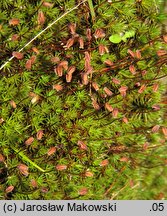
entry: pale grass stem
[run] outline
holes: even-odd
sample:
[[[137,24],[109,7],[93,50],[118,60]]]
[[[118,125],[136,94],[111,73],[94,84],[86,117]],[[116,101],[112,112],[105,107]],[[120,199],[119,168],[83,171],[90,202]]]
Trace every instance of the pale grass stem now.
[[[40,32],[26,44],[17,52],[21,52],[23,50],[37,38],[42,34],[48,29],[50,28],[56,23],[68,14],[79,7],[80,5],[87,1],[88,0],[84,0],[77,5],[71,9],[66,12],[57,19],[55,20],[51,23],[44,29]],[[15,56],[13,56],[7,60],[0,68],[1,71],[14,57]],[[90,10],[92,10],[91,7]]]

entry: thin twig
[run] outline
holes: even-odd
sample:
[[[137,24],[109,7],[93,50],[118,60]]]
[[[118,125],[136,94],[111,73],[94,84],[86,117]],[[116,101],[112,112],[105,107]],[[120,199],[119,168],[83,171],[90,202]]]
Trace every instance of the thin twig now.
[[[44,29],[40,32],[26,44],[17,52],[21,52],[23,50],[37,38],[42,34],[48,29],[51,27],[61,19],[71,12],[76,9],[82,4],[88,0],[84,0],[77,5],[71,9],[66,12],[61,16],[57,19],[55,20],[51,23]],[[8,59],[9,60],[5,62],[0,68],[0,70],[4,68],[14,57],[13,55],[12,57]]]
[[[129,184],[129,183],[125,184],[118,192],[115,193],[114,192],[111,198],[109,199],[112,200],[116,197],[117,197],[118,194],[126,188]]]
[[[112,188],[119,178],[122,173],[126,168],[126,166],[123,166],[121,169],[121,170],[116,177],[110,186],[106,191],[104,194],[104,196],[108,195],[108,194]]]
[[[125,187],[124,185],[118,192],[114,193],[110,199],[111,200],[112,200],[117,197],[119,193],[123,191],[129,184],[129,181],[126,185],[125,183]],[[139,183],[138,183],[131,188],[134,189],[134,188],[139,186]]]

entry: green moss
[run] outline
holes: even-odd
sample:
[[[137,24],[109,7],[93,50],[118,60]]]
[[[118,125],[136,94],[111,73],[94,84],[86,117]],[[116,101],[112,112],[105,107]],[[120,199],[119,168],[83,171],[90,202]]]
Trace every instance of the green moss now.
[[[161,27],[160,16],[164,14],[156,9],[161,7],[159,0],[155,6],[151,0],[135,1],[113,1],[112,4],[100,0],[96,3],[90,1],[67,14],[54,25],[42,34],[22,51],[24,55],[23,59],[14,58],[1,68],[0,81],[0,152],[4,169],[4,174],[0,176],[0,181],[3,185],[0,189],[0,198],[5,199],[114,199],[154,199],[158,196],[159,192],[166,193],[166,143],[165,130],[167,126],[166,121],[163,117],[166,109],[161,99],[167,87],[161,82],[161,78],[167,76],[165,55],[159,54],[159,50],[167,50]],[[54,2],[52,7],[47,7],[39,1],[28,1],[20,0],[16,2],[4,1],[0,3],[1,9],[0,38],[3,42],[0,48],[2,65],[8,60],[14,51],[18,51],[35,36],[66,11],[77,5],[75,0]],[[66,80],[71,66],[76,66],[70,81]],[[8,195],[5,190],[10,185],[14,185],[14,190]],[[118,43],[109,40],[118,35],[122,38]],[[39,11],[43,11],[44,23],[39,16]],[[21,163],[25,165],[26,172],[18,167]],[[13,18],[19,19],[19,23],[11,24]],[[70,39],[74,40],[72,45],[68,45]],[[123,87],[127,87],[126,91],[122,92]],[[31,60],[35,57],[35,63]],[[157,90],[155,84],[159,84]],[[108,94],[106,88],[111,91]],[[85,194],[81,193],[84,188]]]

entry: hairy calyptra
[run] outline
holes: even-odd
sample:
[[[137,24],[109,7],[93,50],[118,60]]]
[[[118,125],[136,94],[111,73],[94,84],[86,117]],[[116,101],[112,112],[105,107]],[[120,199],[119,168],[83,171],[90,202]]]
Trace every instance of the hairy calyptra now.
[[[34,138],[33,137],[29,137],[25,142],[25,143],[27,146],[32,144],[34,140]]]
[[[106,87],[104,87],[104,91],[108,96],[112,96],[113,94],[111,90]]]
[[[67,165],[62,164],[58,164],[56,167],[56,168],[58,171],[62,171],[67,169]]]
[[[49,157],[50,156],[53,155],[56,151],[56,147],[54,146],[50,148],[47,153]]]
[[[19,52],[14,52],[11,54],[19,60],[23,59],[24,55],[23,53]]]
[[[105,104],[105,108],[110,112],[112,112],[113,111],[113,107],[107,102]]]
[[[30,175],[29,174],[28,170],[28,166],[27,166],[24,164],[20,164],[16,167],[19,169],[20,173],[26,176]]]
[[[15,26],[19,24],[20,22],[21,21],[17,18],[13,18],[9,20],[9,25],[11,25]]]
[[[46,19],[44,15],[43,11],[39,11],[38,14],[37,20],[39,25],[43,25],[45,23],[45,19]]]

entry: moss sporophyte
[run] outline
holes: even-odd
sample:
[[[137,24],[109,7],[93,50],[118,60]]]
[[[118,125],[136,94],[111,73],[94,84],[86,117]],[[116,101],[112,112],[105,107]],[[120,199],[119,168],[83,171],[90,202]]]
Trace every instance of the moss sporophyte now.
[[[1,13],[0,34],[1,43],[0,48],[1,57],[0,76],[0,178],[1,185],[0,197],[4,199],[111,199],[166,199],[167,158],[165,154],[167,139],[166,107],[167,45],[167,35],[164,24],[166,19],[162,9],[163,1],[140,0],[103,1],[81,0],[55,1],[28,0],[10,1],[5,0],[0,2]]]

